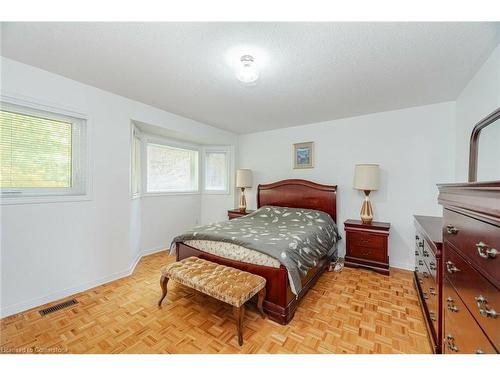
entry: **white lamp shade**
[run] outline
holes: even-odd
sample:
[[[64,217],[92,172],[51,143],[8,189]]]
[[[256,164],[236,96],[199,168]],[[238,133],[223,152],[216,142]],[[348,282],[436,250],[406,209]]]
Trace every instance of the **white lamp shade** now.
[[[375,164],[355,164],[354,183],[354,188],[360,190],[367,190],[369,191],[378,190],[379,186],[379,165]]]
[[[249,169],[238,169],[236,175],[236,187],[241,188],[245,188],[252,187],[252,171]]]

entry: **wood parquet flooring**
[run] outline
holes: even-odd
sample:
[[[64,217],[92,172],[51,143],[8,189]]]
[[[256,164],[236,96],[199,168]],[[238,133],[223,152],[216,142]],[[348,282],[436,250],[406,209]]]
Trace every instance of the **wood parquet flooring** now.
[[[0,353],[210,353],[431,353],[424,322],[410,272],[392,269],[391,276],[383,276],[367,270],[345,268],[341,273],[325,272],[301,302],[291,323],[284,327],[268,319],[261,319],[254,306],[250,305],[245,314],[243,333],[244,345],[239,348],[235,333],[236,329],[231,307],[223,303],[174,282],[169,283],[169,292],[162,308],[158,308],[160,267],[175,260],[162,251],[143,258],[132,275],[75,295],[78,305],[41,317],[37,311],[60,301],[5,318],[0,321]]]

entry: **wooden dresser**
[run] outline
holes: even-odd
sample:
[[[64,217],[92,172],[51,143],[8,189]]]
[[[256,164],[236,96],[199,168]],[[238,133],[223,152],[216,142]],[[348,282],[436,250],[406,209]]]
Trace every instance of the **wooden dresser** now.
[[[423,313],[426,319],[426,324],[434,353],[441,353],[442,308],[441,307],[442,283],[442,217],[420,216],[414,215],[416,233],[415,236],[415,267],[414,280],[422,308]]]
[[[439,202],[443,207],[443,285],[442,302],[443,314],[442,347],[443,353],[499,353],[500,347],[500,266],[500,181],[488,183],[439,184]]]

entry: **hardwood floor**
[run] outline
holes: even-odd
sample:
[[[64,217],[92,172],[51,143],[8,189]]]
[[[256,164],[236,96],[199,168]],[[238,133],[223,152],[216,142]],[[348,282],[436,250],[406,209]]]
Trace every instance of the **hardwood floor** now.
[[[142,258],[133,275],[72,296],[79,301],[78,305],[41,317],[37,310],[53,305],[46,305],[0,320],[0,353],[18,352],[67,353],[431,353],[428,338],[410,272],[393,269],[390,277],[377,274],[371,271],[345,268],[341,273],[325,273],[301,302],[291,323],[285,326],[261,318],[253,305],[248,308],[244,320],[244,346],[238,347],[235,324],[230,306],[174,282],[169,283],[169,292],[162,308],[158,308],[160,267],[175,260],[162,252]]]

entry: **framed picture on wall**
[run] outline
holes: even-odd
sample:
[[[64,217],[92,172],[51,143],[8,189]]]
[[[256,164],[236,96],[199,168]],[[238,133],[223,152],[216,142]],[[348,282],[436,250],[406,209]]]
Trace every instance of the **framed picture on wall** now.
[[[293,168],[296,169],[314,168],[314,142],[305,142],[303,143],[299,143],[293,144]]]

